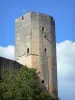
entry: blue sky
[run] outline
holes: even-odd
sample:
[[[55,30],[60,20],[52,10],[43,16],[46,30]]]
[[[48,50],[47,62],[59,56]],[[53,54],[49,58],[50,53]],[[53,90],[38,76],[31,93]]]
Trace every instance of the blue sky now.
[[[57,1],[53,0],[1,0],[0,3],[0,27],[1,25],[0,34],[0,45],[7,46],[8,44],[12,44],[13,46],[14,42],[15,26],[14,22],[15,24],[15,19],[19,16],[23,15],[25,13],[23,12],[33,11],[40,12],[51,15],[55,18],[56,22],[56,38],[57,42],[60,42],[66,40],[66,39],[69,40],[75,41],[75,33],[74,35],[75,31],[74,27],[75,25],[75,1],[73,0],[55,0]]]
[[[14,47],[15,29],[15,19],[20,16],[29,11],[32,11],[44,13],[50,15],[54,17],[56,22],[56,35],[57,49],[57,53],[58,71],[58,75],[59,83],[58,81],[59,92],[59,96],[61,99],[62,100],[73,100],[75,99],[74,92],[75,94],[75,89],[72,87],[75,86],[75,76],[74,72],[75,68],[74,66],[75,62],[74,58],[75,56],[75,1],[73,0],[39,0],[0,0],[0,55],[3,56],[10,58],[14,55]],[[9,56],[7,55],[11,55],[11,57]],[[71,87],[70,88],[70,89],[67,88]],[[71,73],[70,71],[71,69]]]

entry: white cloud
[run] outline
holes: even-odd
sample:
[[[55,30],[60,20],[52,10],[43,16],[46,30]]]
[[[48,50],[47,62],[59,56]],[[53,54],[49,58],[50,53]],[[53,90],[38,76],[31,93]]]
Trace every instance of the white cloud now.
[[[75,96],[74,97],[75,93],[74,95],[75,91],[75,87],[74,89],[75,85],[75,42],[74,42],[67,40],[66,41],[55,44],[57,45],[57,62],[58,76],[58,82],[59,92],[59,96],[61,99],[62,100],[74,100]]]
[[[57,50],[57,62],[58,76],[58,84],[59,96],[61,99],[62,100],[74,100],[75,96],[74,97],[75,93],[74,95],[75,91],[75,87],[74,89],[75,85],[75,42],[74,42],[67,40],[56,44]],[[1,47],[0,45],[0,56],[2,56],[10,59],[14,59],[14,46],[9,45],[8,47]]]
[[[14,59],[14,46],[8,45],[9,46],[5,47],[0,46],[0,56],[10,59]]]
[[[74,74],[73,71],[74,71],[75,59],[75,42],[74,42],[67,40],[68,41],[61,42],[57,44],[57,55],[58,69],[58,73],[63,75],[64,76],[68,74]],[[65,72],[61,73],[61,70]],[[65,70],[64,71],[64,69],[65,69]],[[64,75],[64,73],[65,73],[65,74]]]

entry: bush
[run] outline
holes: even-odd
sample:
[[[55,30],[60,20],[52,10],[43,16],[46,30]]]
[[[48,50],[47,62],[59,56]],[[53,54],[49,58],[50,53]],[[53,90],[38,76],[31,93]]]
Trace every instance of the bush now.
[[[5,72],[3,80],[0,81],[0,100],[57,100],[57,97],[56,99],[51,97],[48,93],[41,91],[41,90],[38,85],[36,80],[35,73],[36,75],[36,70],[32,68],[28,68],[25,66],[23,67],[18,71],[20,72],[17,72],[13,71],[12,73],[6,72]]]

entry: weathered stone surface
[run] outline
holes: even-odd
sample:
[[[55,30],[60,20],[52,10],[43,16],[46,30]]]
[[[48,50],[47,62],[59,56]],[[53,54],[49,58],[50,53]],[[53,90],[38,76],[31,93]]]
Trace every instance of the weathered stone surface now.
[[[56,94],[58,94],[57,83],[57,71],[56,54],[56,47],[55,30],[55,22],[52,16],[51,16],[44,14],[41,13],[37,14],[34,12],[28,12],[30,13],[26,13],[23,17],[24,17],[24,20],[22,20],[22,17],[21,17],[17,19],[16,20],[16,43],[15,41],[16,45],[15,48],[16,60],[20,63],[24,65],[26,64],[27,66],[32,67],[37,69],[40,74],[39,75],[41,80],[44,80],[44,85],[45,83],[46,89],[52,94],[58,95]],[[27,49],[29,49],[29,54],[27,54]],[[55,91],[57,92],[52,92]]]
[[[6,58],[0,57],[0,79],[3,78],[4,74],[4,71],[12,72],[14,70],[18,71],[19,69],[20,68],[24,65],[21,65],[21,64],[17,62]]]

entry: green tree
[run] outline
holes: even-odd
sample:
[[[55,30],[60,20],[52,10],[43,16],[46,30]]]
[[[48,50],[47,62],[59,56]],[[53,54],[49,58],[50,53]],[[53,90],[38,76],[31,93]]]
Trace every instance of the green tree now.
[[[4,77],[0,82],[0,99],[3,100],[59,100],[54,98],[53,98],[47,93],[42,91],[39,87],[37,83],[36,76],[36,70],[32,68],[28,68],[25,66],[23,67],[17,72],[13,71],[12,73],[6,72],[5,71]]]

